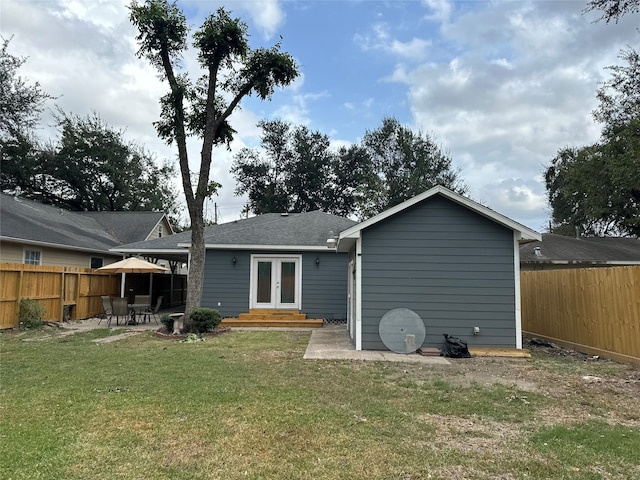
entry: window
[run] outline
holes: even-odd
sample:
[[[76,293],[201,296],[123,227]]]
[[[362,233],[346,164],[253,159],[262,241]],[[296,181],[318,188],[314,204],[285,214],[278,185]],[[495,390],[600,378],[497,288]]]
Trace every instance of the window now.
[[[161,238],[163,235],[163,226],[160,224],[158,227],[158,238]]]
[[[95,269],[99,268],[103,266],[104,259],[100,257],[91,257],[91,264],[90,268]]]
[[[41,265],[41,252],[42,251],[38,250],[24,249],[24,258],[23,263],[25,264],[36,265]]]

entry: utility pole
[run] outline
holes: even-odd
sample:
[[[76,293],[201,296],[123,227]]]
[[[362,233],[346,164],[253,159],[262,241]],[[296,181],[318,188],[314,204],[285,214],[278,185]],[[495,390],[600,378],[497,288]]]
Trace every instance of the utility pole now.
[[[217,206],[217,202],[215,202],[214,205],[214,224],[218,224]]]

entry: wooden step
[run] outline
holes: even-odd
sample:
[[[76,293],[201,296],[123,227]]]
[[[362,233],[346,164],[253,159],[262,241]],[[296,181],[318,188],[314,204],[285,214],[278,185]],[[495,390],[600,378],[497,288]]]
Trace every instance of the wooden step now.
[[[269,320],[273,319],[278,320],[306,320],[306,314],[295,312],[287,314],[278,314],[274,313],[270,314],[254,313],[242,313],[238,315],[238,319],[243,320]]]
[[[250,309],[248,314],[253,314],[276,315],[280,315],[284,316],[291,315],[300,314],[300,311],[296,309]]]
[[[220,325],[224,327],[256,327],[279,328],[321,328],[324,323],[322,319],[299,319],[275,318],[267,319],[243,318],[224,318]]]

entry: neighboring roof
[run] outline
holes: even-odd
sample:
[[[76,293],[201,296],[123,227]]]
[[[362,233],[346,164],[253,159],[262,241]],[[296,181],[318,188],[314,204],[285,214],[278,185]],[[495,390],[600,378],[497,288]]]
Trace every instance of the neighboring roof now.
[[[163,212],[140,211],[124,212],[103,211],[101,212],[76,212],[81,215],[92,217],[117,239],[118,239],[120,244],[126,244],[146,239],[152,231],[154,231],[160,223],[166,217]],[[172,229],[168,234],[169,235],[173,233]],[[172,227],[167,220],[170,228]]]
[[[571,264],[640,265],[640,239],[625,237],[571,237],[554,234],[542,234],[542,240],[520,246],[520,257],[521,263]],[[538,248],[539,255],[535,255]]]
[[[340,233],[338,240],[338,249],[342,251],[348,250],[359,236],[361,231],[377,223],[401,212],[406,209],[437,195],[440,195],[518,233],[520,242],[527,242],[541,239],[541,235],[537,232],[507,217],[450,190],[442,186],[436,186],[419,195],[412,198],[381,213]]]
[[[28,199],[0,193],[0,239],[7,241],[13,241],[28,244],[93,252],[108,253],[111,248],[123,243],[123,238],[129,241],[145,239],[163,217],[164,213],[150,212],[104,212],[75,212],[44,204]],[[123,220],[118,224],[117,219],[120,215]]]
[[[42,204],[32,200],[4,194],[0,194],[0,239],[44,246],[48,245],[64,248],[71,248],[88,251],[106,252],[118,243],[95,219],[56,207]]]
[[[326,250],[326,242],[329,237],[357,223],[350,219],[317,211],[312,212],[283,214],[279,213],[270,213],[217,225],[208,226],[205,230],[205,240],[206,248],[215,249],[281,250],[286,249],[309,250]],[[188,231],[167,237],[125,245],[112,249],[117,252],[159,254],[186,254],[185,249],[190,246],[190,232]]]

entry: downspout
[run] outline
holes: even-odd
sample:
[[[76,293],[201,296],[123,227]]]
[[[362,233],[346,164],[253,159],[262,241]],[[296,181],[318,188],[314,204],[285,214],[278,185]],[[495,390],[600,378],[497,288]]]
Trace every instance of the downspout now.
[[[357,240],[356,241],[356,290],[355,315],[355,328],[356,350],[362,350],[362,259],[362,248],[361,237],[359,233]]]
[[[521,294],[520,271],[519,239],[520,233],[514,230],[513,234],[514,270],[514,284],[515,288],[514,292],[515,312],[515,331],[516,349],[522,349],[522,329],[521,306]]]

